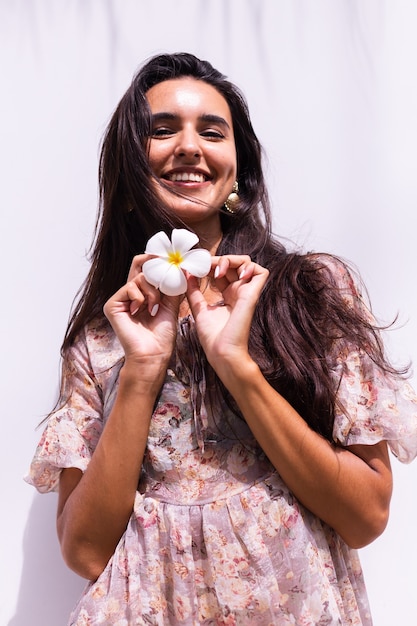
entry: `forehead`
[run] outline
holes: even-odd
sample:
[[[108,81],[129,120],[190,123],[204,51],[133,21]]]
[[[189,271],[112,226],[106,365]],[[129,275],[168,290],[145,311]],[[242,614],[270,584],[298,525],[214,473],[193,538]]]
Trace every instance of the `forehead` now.
[[[231,122],[231,115],[228,103],[221,93],[211,85],[201,80],[195,79],[191,77],[181,77],[183,78],[170,79],[157,84],[150,88],[146,94],[147,99],[153,113],[164,111],[172,111],[178,114],[182,112],[211,113],[215,113],[224,117]]]

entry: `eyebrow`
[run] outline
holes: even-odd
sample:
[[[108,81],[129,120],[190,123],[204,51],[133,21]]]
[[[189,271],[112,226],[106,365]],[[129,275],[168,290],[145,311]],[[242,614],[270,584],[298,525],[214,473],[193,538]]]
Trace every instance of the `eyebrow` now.
[[[230,130],[230,126],[226,120],[222,117],[214,114],[203,114],[197,119],[201,122],[217,124],[226,127]],[[152,115],[152,121],[156,122],[160,120],[178,120],[180,116],[170,112],[159,112]]]

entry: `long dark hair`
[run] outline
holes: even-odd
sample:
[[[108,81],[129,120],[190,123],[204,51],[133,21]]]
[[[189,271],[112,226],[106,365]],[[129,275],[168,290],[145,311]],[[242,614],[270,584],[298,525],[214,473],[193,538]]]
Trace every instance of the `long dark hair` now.
[[[100,201],[95,240],[91,255],[91,268],[80,294],[66,333],[63,349],[70,345],[83,326],[97,315],[101,315],[104,303],[125,282],[133,256],[144,251],[147,240],[157,231],[164,230],[169,234],[173,227],[184,226],[170,209],[163,204],[157,194],[148,160],[147,145],[151,130],[151,114],[145,94],[151,87],[165,80],[188,76],[204,81],[217,89],[227,101],[231,111],[237,153],[240,206],[239,214],[222,214],[222,227],[225,238],[234,250],[242,249],[243,241],[256,243],[254,249],[267,243],[270,222],[270,214],[261,164],[261,147],[252,127],[245,100],[240,91],[209,63],[189,54],[181,53],[172,55],[159,55],[149,60],[135,76],[112,116],[103,140],[99,165],[99,181]],[[263,224],[257,207],[262,207]]]
[[[221,214],[223,236],[217,254],[249,254],[255,261],[270,269],[270,277],[259,302],[253,322],[249,346],[251,353],[272,385],[285,396],[316,431],[331,439],[336,393],[332,370],[334,364],[329,357],[336,341],[344,341],[366,351],[379,367],[387,371],[393,371],[385,357],[377,330],[358,307],[347,305],[322,257],[288,252],[280,241],[272,237],[270,208],[262,168],[262,150],[251,123],[246,101],[240,90],[208,62],[187,53],[157,55],[147,61],[135,76],[112,116],[103,140],[99,166],[100,205],[91,257],[91,269],[78,295],[62,346],[63,357],[83,327],[94,318],[102,316],[103,305],[126,280],[133,256],[144,251],[147,240],[157,231],[164,230],[169,234],[172,228],[182,226],[176,216],[158,197],[148,161],[147,142],[151,132],[151,117],[146,94],[151,87],[163,81],[187,76],[209,83],[222,94],[230,107],[236,146],[240,204],[238,212]]]

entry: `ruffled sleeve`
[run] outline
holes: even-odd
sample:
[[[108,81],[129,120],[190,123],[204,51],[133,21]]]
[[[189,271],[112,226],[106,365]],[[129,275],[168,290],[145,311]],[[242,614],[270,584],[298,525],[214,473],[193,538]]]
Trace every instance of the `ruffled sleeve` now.
[[[408,382],[400,378],[384,374],[371,360],[367,355],[357,351],[352,351],[345,358],[340,357],[335,374],[339,381],[338,398],[341,408],[337,409],[333,431],[334,440],[344,446],[359,444],[371,445],[383,440],[387,442],[393,454],[401,461],[407,463],[412,461],[417,456],[417,396]]]
[[[407,463],[417,456],[417,395],[409,383],[399,375],[388,374],[380,369],[365,352],[346,345],[337,357],[334,371],[335,383],[338,387],[336,411],[333,432],[333,437],[336,442],[344,446],[358,444],[371,445],[386,440],[393,454],[401,461]],[[330,269],[346,303],[361,312],[362,316],[372,324],[376,324],[374,317],[363,299],[358,285],[343,263],[330,262]]]
[[[103,391],[101,382],[94,372],[91,362],[86,330],[68,351],[63,364],[63,377],[62,404],[49,418],[38,445],[27,476],[24,479],[43,493],[57,490],[60,472],[64,468],[77,468],[84,472],[94,451],[103,428]]]

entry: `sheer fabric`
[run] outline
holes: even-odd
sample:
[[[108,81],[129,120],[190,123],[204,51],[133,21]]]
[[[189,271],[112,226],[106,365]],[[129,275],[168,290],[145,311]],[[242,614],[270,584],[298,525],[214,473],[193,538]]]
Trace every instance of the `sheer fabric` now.
[[[368,625],[372,624],[358,553],[347,547],[338,535],[299,503],[260,449],[245,422],[223,405],[215,416],[201,403],[205,386],[195,386],[194,372],[173,362],[152,418],[143,468],[130,522],[111,560],[97,581],[88,585],[69,622],[70,626],[105,625],[154,625],[239,624]],[[70,398],[50,419],[40,441],[27,480],[43,493],[57,489],[61,469],[70,466],[85,471],[115,399],[124,352],[108,323],[103,320],[90,324],[71,350],[65,391]],[[333,374],[344,411],[335,415],[334,440],[343,445],[358,443],[371,445],[386,439],[395,455],[408,462],[416,455],[417,400],[410,386],[402,380],[383,376],[366,356],[356,351],[340,356]],[[179,324],[178,342],[188,343],[193,322],[190,317]],[[344,273],[337,278],[347,297],[354,296]]]

